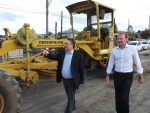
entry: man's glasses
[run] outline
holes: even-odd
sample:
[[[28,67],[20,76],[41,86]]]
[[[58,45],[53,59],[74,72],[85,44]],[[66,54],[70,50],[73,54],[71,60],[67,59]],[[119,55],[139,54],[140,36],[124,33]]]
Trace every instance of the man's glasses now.
[[[71,45],[73,44],[65,43],[63,44],[66,45]]]

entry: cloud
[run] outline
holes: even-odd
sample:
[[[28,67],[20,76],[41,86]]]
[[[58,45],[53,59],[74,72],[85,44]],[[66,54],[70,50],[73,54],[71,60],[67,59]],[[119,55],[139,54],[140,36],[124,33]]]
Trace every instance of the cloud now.
[[[4,34],[3,30],[1,30],[5,27],[8,27],[14,33],[16,33],[18,29],[23,26],[24,23],[30,23],[31,28],[33,28],[38,34],[42,33],[42,34],[46,32],[46,1],[36,0],[8,0],[2,0],[0,4],[0,24],[1,22],[0,30],[0,34]],[[126,30],[128,26],[128,18],[130,21],[130,23],[135,31],[140,30],[147,28],[148,28],[149,22],[149,16],[150,12],[149,1],[147,0],[138,1],[136,0],[130,0],[132,1],[128,2],[125,0],[98,0],[94,0],[96,1],[107,6],[111,7],[116,9],[115,14],[116,23],[119,29],[122,30]],[[82,0],[73,0],[69,1],[63,0],[52,0],[49,7],[49,14],[48,18],[49,26],[49,31],[55,32],[55,22],[57,22],[57,32],[61,30],[61,11],[63,11],[63,30],[67,30],[71,27],[70,22],[70,17],[69,13],[65,7],[67,6],[81,1]],[[86,21],[83,17],[82,19],[75,16],[75,20],[76,24],[74,26],[75,29],[80,31],[81,30],[82,30],[86,23]]]
[[[11,21],[16,22],[18,18],[25,18],[25,16],[12,13],[8,12],[1,12],[0,15],[1,15],[0,18],[1,22],[7,21]]]

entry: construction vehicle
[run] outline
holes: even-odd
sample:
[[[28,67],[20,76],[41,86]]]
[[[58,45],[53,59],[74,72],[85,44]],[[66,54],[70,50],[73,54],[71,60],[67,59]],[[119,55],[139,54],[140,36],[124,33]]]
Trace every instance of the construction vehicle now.
[[[48,76],[55,76],[55,72],[48,69],[57,66],[57,61],[53,61],[42,56],[42,52],[32,56],[30,54],[32,48],[49,48],[50,51],[57,52],[62,49],[66,39],[47,39],[39,40],[37,35],[33,29],[30,29],[30,24],[24,24],[22,28],[20,28],[16,34],[11,33],[11,32],[8,28],[4,28],[5,34],[5,38],[6,40],[0,43],[0,56],[7,55],[7,61],[0,63],[0,113],[14,113],[19,112],[20,105],[22,101],[21,94],[21,85],[26,86],[27,88],[33,85],[37,85],[39,78],[40,73],[44,74]],[[70,23],[72,27],[72,35],[76,42],[75,50],[81,52],[84,56],[85,66],[86,68],[102,66],[106,66],[112,49],[114,46],[114,40],[115,34],[114,29],[114,13],[115,9],[96,2],[91,0],[87,0],[89,1],[84,1],[73,4],[66,7],[70,14]],[[86,18],[87,27],[84,31],[77,33],[79,34],[74,33],[74,27],[75,25],[73,19],[74,19],[73,14],[82,14],[86,15],[87,19]],[[14,60],[9,59],[9,52],[16,49],[22,49],[25,48],[27,56],[23,59],[12,59]],[[91,20],[94,18],[94,21]]]

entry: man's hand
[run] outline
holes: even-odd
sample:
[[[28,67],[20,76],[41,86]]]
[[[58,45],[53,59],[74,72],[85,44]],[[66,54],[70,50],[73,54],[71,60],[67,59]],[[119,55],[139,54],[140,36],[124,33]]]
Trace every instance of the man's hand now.
[[[144,81],[143,75],[141,74],[139,74],[139,76],[138,80],[139,84],[143,83]]]
[[[43,56],[46,56],[50,53],[46,50],[42,49],[40,50],[43,51]]]
[[[83,84],[78,85],[81,87]]]
[[[109,74],[106,74],[106,84],[109,85]]]

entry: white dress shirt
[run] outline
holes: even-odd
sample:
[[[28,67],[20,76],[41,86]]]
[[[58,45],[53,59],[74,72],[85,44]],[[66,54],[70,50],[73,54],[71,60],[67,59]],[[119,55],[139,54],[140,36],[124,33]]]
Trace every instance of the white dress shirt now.
[[[108,66],[106,72],[109,74],[113,73],[112,72],[113,66],[115,66],[115,71],[125,73],[134,71],[133,70],[133,64],[135,61],[136,65],[137,70],[136,68],[136,70],[138,74],[142,74],[143,72],[143,68],[142,68],[140,60],[137,49],[134,46],[126,44],[125,48],[124,49],[120,49],[119,46],[116,47],[112,49],[112,51],[109,59]]]

